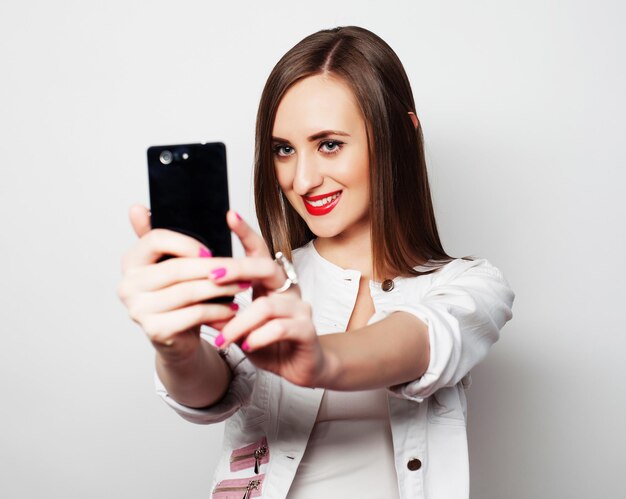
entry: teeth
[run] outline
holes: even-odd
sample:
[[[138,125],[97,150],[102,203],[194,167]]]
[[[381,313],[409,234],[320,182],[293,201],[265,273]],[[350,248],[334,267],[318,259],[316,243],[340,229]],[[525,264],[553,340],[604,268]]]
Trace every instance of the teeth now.
[[[307,203],[314,207],[320,207],[325,205],[329,203],[338,197],[339,197],[340,193],[336,193],[333,195],[319,200],[313,201],[306,200]]]

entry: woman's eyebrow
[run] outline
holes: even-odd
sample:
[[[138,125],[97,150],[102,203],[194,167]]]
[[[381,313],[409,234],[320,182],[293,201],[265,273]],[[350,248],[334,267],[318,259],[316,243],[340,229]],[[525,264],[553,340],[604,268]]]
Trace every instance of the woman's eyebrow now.
[[[349,133],[337,130],[325,130],[316,133],[308,137],[307,140],[311,142],[330,136],[334,135],[350,137]],[[274,136],[271,137],[272,142],[290,143],[289,140]]]
[[[289,143],[289,140],[278,137],[272,136],[271,139],[272,142]]]
[[[308,136],[308,141],[313,141],[333,135],[345,136],[349,137],[351,135],[347,133],[342,131],[336,130],[325,130],[320,132],[319,132],[309,137]]]

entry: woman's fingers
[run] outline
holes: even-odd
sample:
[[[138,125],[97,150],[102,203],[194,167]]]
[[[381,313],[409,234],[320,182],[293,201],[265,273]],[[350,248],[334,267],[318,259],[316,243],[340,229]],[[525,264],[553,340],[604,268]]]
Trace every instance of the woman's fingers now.
[[[212,258],[191,258],[181,257],[169,259],[156,264],[141,265],[133,266],[132,261],[138,261],[139,256],[127,257],[125,263],[126,267],[125,275],[118,288],[118,293],[122,299],[137,292],[154,291],[185,281],[205,279],[222,286],[231,284],[239,287],[237,292],[247,289],[254,282],[262,284],[264,288],[270,290],[278,288],[284,284],[286,277],[282,269],[270,258],[241,258],[237,259],[220,257]]]
[[[228,344],[243,341],[248,335],[252,331],[264,325],[268,321],[279,318],[292,318],[302,316],[310,315],[310,306],[293,295],[274,295],[271,297],[261,297],[253,301],[251,305],[231,320],[222,330],[222,335],[220,347],[226,347]]]
[[[224,267],[228,259],[224,258],[190,258],[180,257],[166,260],[154,265],[147,265],[134,268],[131,273],[132,275],[129,285],[133,286],[133,290],[142,291],[154,291],[181,282],[199,279],[208,279],[212,270],[216,268]]]
[[[148,209],[144,206],[140,205],[133,205],[129,210],[129,218],[134,231],[138,237],[141,237],[151,230],[151,226],[150,213]]]
[[[142,317],[151,314],[159,313],[174,310],[194,304],[204,302],[217,297],[228,296],[232,296],[241,291],[240,287],[236,284],[221,286],[215,284],[206,279],[198,279],[200,280],[187,281],[172,285],[157,291],[138,293],[127,304],[130,314],[133,319],[138,320]],[[236,310],[236,306],[232,305],[232,309]]]
[[[209,277],[217,283],[256,281],[260,282],[266,289],[271,290],[276,289],[283,285],[287,277],[282,269],[271,258],[267,257],[258,258],[252,257],[245,258],[225,260],[223,266],[216,267],[209,273]]]
[[[171,255],[177,257],[196,257],[201,256],[201,249],[207,250],[199,242],[191,237],[170,230],[162,229],[153,229],[148,232],[142,237],[137,245],[130,251],[125,254],[122,262],[123,270],[148,264],[155,263],[165,255]]]
[[[216,330],[221,331],[225,325],[230,321],[228,320],[221,320],[219,321],[214,321],[210,323],[209,323],[204,324]]]
[[[230,228],[237,236],[241,242],[245,251],[246,256],[259,257],[269,257],[270,254],[266,244],[262,237],[258,234],[235,212],[231,210],[227,213],[227,222]]]
[[[311,328],[311,321],[303,318],[291,319],[281,318],[272,320],[251,332],[242,343],[242,349],[247,352],[253,352],[278,342],[296,338],[302,338],[302,333]]]
[[[228,305],[214,304],[198,304],[176,310],[152,315],[147,318],[140,324],[150,339],[154,342],[167,345],[176,335],[196,326],[206,323],[210,323],[214,321],[226,320],[232,317],[236,313]]]

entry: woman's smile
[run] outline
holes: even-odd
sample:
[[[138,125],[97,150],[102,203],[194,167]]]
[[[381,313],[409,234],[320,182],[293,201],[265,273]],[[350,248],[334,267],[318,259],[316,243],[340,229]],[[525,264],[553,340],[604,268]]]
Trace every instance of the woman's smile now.
[[[339,202],[342,191],[338,191],[328,194],[324,194],[316,196],[302,196],[306,209],[311,215],[318,216],[326,215],[335,208]]]

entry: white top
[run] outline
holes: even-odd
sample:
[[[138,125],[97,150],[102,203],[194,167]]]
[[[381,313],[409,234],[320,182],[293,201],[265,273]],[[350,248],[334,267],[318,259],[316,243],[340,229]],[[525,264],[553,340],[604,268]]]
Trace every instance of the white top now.
[[[346,392],[326,390],[322,399],[316,422],[308,441],[307,447],[286,499],[313,499],[343,497],[357,497],[361,499],[395,499],[399,498],[386,391],[379,389],[373,390]]]
[[[398,490],[400,499],[465,499],[469,497],[469,468],[467,448],[465,387],[469,386],[469,371],[486,356],[492,344],[499,339],[500,330],[510,318],[514,294],[498,269],[485,260],[454,260],[429,275],[394,279],[394,288],[385,292],[378,282],[370,281],[370,293],[376,310],[369,323],[377,322],[398,311],[411,313],[428,325],[431,362],[422,378],[387,388],[387,395]],[[163,399],[183,417],[195,423],[205,424],[226,421],[222,453],[214,474],[212,491],[219,481],[238,478],[244,480],[254,476],[254,469],[233,470],[230,462],[232,453],[267,438],[269,452],[259,471],[263,478],[258,490],[263,498],[285,499],[295,478],[316,422],[324,390],[298,387],[271,373],[255,368],[238,347],[230,346],[225,357],[234,375],[228,391],[220,401],[207,409],[195,409],[183,406],[171,398],[157,378],[157,390]],[[312,305],[314,326],[319,335],[346,330],[358,293],[360,275],[358,271],[341,268],[322,258],[311,242],[293,253],[293,261],[299,276],[303,299]],[[251,298],[249,293],[237,296],[237,302],[242,306]],[[203,333],[209,341],[217,333],[206,328]]]

